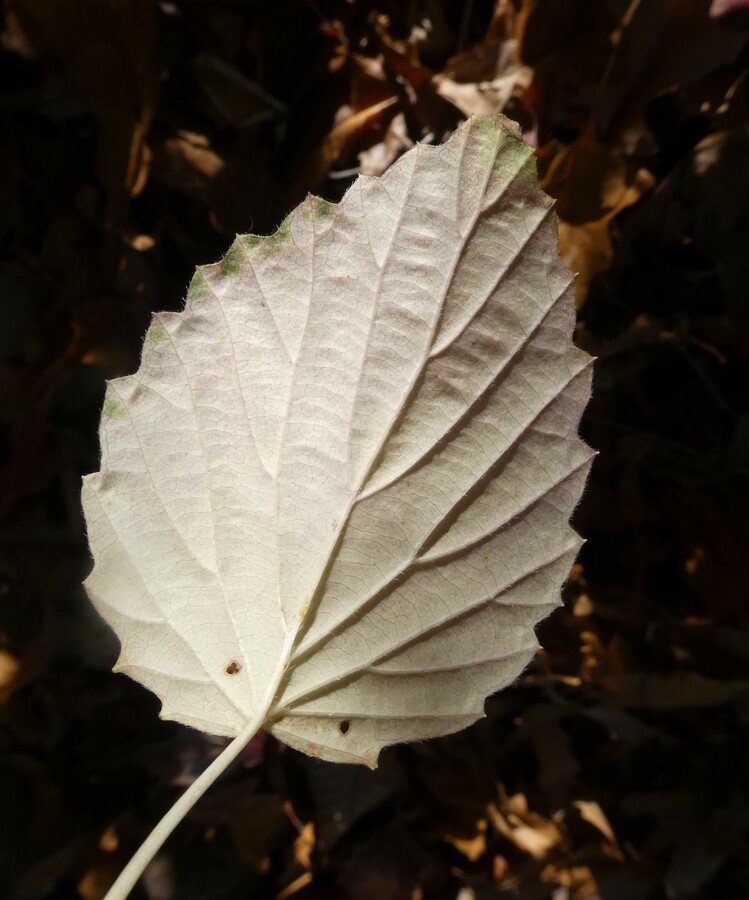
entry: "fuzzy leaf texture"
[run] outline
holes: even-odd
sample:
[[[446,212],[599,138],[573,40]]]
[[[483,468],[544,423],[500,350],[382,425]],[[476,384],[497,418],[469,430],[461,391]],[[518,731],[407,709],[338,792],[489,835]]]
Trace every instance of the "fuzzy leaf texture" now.
[[[416,146],[379,178],[360,177],[337,206],[310,195],[271,237],[239,236],[221,263],[197,269],[183,312],[156,314],[148,331],[138,372],[109,382],[101,425],[102,470],[85,478],[83,501],[95,566],[86,586],[94,604],[122,641],[117,667],[159,695],[163,716],[212,733],[234,736],[260,713],[267,729],[291,746],[328,760],[375,764],[382,746],[451,733],[481,717],[486,696],[516,678],[537,650],[534,626],[553,609],[581,542],[568,521],[583,489],[592,453],[576,433],[590,390],[590,357],[572,344],[574,280],[559,260],[553,202],[537,188],[532,150],[520,140],[516,126],[501,117],[471,118],[442,147]]]

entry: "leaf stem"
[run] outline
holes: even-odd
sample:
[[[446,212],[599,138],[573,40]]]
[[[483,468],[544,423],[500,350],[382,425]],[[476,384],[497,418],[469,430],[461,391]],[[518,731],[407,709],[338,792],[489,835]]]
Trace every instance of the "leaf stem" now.
[[[251,720],[208,767],[186,790],[157,824],[120,874],[103,900],[125,900],[146,868],[168,837],[189,811],[221,774],[228,768],[258,731],[265,718],[264,714]]]

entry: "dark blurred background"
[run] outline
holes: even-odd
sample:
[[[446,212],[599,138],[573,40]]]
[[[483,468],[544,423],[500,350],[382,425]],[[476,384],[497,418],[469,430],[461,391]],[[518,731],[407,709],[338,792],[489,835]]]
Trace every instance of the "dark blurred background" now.
[[[594,394],[582,425],[585,439],[600,452],[574,524],[588,540],[565,590],[565,605],[540,630],[544,649],[516,685],[487,702],[488,718],[458,736],[385,752],[378,772],[315,762],[260,736],[182,824],[132,896],[138,900],[230,900],[276,898],[367,900],[577,900],[745,900],[749,895],[749,515],[749,140],[746,75],[749,2],[742,0],[435,0],[364,2],[358,0],[7,0],[0,12],[0,896],[9,900],[97,900],[158,818],[224,743],[158,718],[159,702],[133,681],[110,673],[117,642],[93,613],[80,586],[90,567],[79,501],[80,477],[98,466],[97,426],[105,379],[134,371],[152,310],[179,309],[194,266],[220,259],[237,232],[270,233],[308,190],[337,201],[359,171],[377,175],[416,141],[441,142],[467,114],[501,112],[518,121],[537,154],[542,185],[559,203],[561,255],[578,273],[579,344],[598,357]]]

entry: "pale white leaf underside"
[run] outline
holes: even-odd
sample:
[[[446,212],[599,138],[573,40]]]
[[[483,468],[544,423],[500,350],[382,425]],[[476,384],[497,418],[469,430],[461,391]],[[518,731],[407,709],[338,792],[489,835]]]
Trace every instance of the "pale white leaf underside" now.
[[[138,372],[108,384],[101,429],[102,470],[85,479],[83,500],[95,566],[86,588],[123,643],[117,667],[153,690],[163,702],[162,715],[213,733],[234,736],[261,711],[268,729],[290,745],[326,759],[374,764],[382,746],[454,732],[482,716],[485,696],[515,679],[537,649],[534,626],[559,603],[559,591],[581,542],[568,523],[584,485],[591,454],[576,433],[590,387],[590,359],[570,340],[574,322],[572,278],[558,259],[552,202],[537,188],[532,152],[505,118],[472,118],[442,147],[414,147],[381,178],[359,178],[337,207],[310,196],[271,237],[239,236],[222,263],[198,269],[182,313],[154,315]]]

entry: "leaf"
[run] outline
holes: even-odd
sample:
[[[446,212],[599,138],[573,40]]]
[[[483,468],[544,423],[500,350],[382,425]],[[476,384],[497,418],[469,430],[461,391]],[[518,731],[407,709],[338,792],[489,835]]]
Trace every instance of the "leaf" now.
[[[581,542],[567,522],[584,486],[591,453],[575,434],[590,387],[590,358],[572,344],[574,281],[557,257],[553,204],[536,186],[533,155],[508,119],[472,118],[441,148],[418,145],[379,178],[361,177],[337,207],[310,195],[270,237],[239,236],[221,263],[197,270],[183,312],[154,315],[137,374],[109,382],[101,426],[102,470],[85,478],[83,501],[96,566],[87,583],[90,597],[123,642],[118,667],[160,696],[163,716],[216,734],[237,735],[254,719],[291,746],[329,760],[375,764],[382,746],[450,733],[482,717],[485,696],[515,679],[538,648],[533,626],[559,603],[559,591]]]

